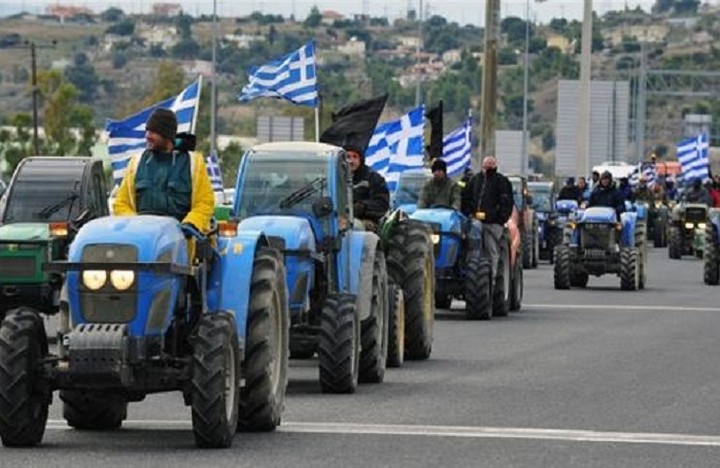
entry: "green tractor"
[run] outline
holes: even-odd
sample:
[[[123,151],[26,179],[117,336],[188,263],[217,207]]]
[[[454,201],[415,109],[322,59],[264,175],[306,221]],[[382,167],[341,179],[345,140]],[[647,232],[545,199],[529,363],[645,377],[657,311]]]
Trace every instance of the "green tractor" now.
[[[30,157],[21,161],[12,178],[0,208],[0,319],[9,310],[22,306],[31,307],[45,313],[51,314],[58,311],[63,278],[60,274],[44,272],[43,267],[45,263],[66,258],[69,245],[80,226],[92,218],[108,215],[107,191],[102,163],[86,157]]]

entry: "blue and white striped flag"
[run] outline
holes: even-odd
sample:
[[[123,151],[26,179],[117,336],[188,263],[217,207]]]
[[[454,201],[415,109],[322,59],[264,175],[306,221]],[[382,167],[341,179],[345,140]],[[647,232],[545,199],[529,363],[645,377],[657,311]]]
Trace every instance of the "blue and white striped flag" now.
[[[379,173],[384,177],[391,192],[395,190],[400,173],[412,170],[422,170],[424,166],[424,130],[425,118],[424,105],[420,106],[396,120],[384,123],[377,127],[366,150],[366,164]]]
[[[239,97],[239,101],[248,101],[260,97],[283,98],[295,104],[305,106],[318,107],[318,99],[314,42],[310,42],[296,51],[259,67],[253,67],[249,72],[249,83],[242,88]]]
[[[629,182],[633,187],[639,185],[640,174],[644,175],[648,186],[651,186],[655,184],[657,178],[655,166],[653,163],[640,163],[634,170],[630,175]]]
[[[471,160],[471,133],[472,121],[469,117],[463,125],[450,133],[443,138],[443,158],[447,164],[447,175],[453,177],[462,174],[465,169],[470,166]]]
[[[143,151],[146,145],[145,136],[145,125],[148,118],[153,111],[159,108],[166,108],[175,111],[178,123],[178,133],[194,131],[194,124],[196,117],[202,82],[198,79],[179,94],[166,100],[149,107],[123,120],[114,121],[108,119],[105,128],[109,135],[108,150],[111,161],[114,182],[116,186],[120,184],[129,160],[131,156]]]
[[[206,159],[207,170],[212,186],[214,192],[224,192],[224,187],[222,178],[222,174],[219,162],[219,159],[216,152],[211,152]]]
[[[681,142],[677,146],[677,156],[682,168],[682,173],[684,181],[691,181],[697,178],[704,179],[709,177],[709,139],[707,134],[700,134],[696,137],[687,139]]]

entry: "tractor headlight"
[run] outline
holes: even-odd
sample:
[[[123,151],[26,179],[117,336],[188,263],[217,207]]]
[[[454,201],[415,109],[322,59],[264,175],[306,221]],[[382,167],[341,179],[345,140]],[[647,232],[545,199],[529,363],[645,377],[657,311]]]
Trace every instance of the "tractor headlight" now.
[[[694,228],[694,224],[692,223],[686,222],[684,225],[686,229],[692,229]]]
[[[120,291],[124,291],[130,288],[133,284],[135,279],[135,275],[133,271],[115,270],[110,273],[110,281],[114,288]]]
[[[107,280],[107,272],[100,270],[87,270],[82,272],[82,279],[84,286],[93,291],[96,291],[102,288],[105,284]]]
[[[440,241],[440,235],[438,234],[433,234],[432,233],[431,238],[433,244],[438,244]]]
[[[706,223],[698,223],[697,226],[698,229],[703,230],[706,228]]]

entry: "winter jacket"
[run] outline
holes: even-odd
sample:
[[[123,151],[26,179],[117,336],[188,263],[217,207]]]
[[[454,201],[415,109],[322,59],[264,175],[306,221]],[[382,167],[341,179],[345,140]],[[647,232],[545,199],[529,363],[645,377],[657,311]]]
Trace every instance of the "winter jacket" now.
[[[512,185],[505,175],[496,172],[492,172],[487,175],[481,172],[475,175],[470,183],[470,193],[471,197],[470,209],[465,214],[471,216],[478,212],[484,213],[483,223],[496,224],[504,225],[511,216],[514,203],[513,198]]]
[[[682,201],[690,203],[694,203],[705,204],[709,206],[713,206],[712,200],[709,193],[707,189],[701,187],[698,189],[691,187],[684,192],[682,196]]]
[[[364,164],[353,173],[353,202],[354,216],[360,219],[370,220],[376,222],[389,211],[389,191],[385,179],[379,174]]]
[[[189,153],[176,151],[164,154],[148,151],[132,157],[129,162],[113,206],[113,215],[133,215],[145,211],[153,211],[176,217],[181,223],[190,223],[202,231],[209,231],[211,218],[214,214],[215,200],[212,187],[203,156],[196,152]]]
[[[558,195],[558,200],[573,200],[578,202],[578,203],[582,202],[582,194],[580,190],[577,186],[571,186],[565,185],[567,186],[563,186]]]
[[[601,185],[598,185],[591,194],[588,205],[589,207],[598,206],[610,207],[615,209],[618,216],[625,210],[624,204],[624,200],[619,190],[611,186],[606,188]]]
[[[418,203],[418,208],[428,208],[434,205],[441,205],[452,208],[456,210],[460,210],[461,202],[460,188],[451,178],[445,177],[439,180],[432,178],[426,182],[421,191]]]

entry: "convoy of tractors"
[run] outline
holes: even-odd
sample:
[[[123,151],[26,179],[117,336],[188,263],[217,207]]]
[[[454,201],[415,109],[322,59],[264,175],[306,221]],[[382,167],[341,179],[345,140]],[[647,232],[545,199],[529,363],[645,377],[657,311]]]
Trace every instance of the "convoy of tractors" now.
[[[613,208],[579,206],[574,202],[556,199],[552,182],[529,182],[525,176],[511,176],[515,206],[502,238],[500,258],[495,271],[483,249],[483,223],[445,205],[417,209],[418,192],[431,175],[426,171],[402,174],[392,200],[392,209],[371,232],[353,219],[352,178],[343,149],[326,143],[265,143],[251,148],[243,158],[231,199],[219,207],[211,233],[201,233],[170,218],[147,212],[131,217],[109,216],[107,188],[101,162],[79,157],[32,157],[20,162],[0,202],[0,391],[0,437],[5,446],[35,446],[42,441],[54,392],[58,391],[67,423],[76,429],[103,430],[120,428],[127,416],[127,406],[153,393],[180,391],[191,410],[192,427],[197,447],[230,447],[236,431],[271,431],[282,422],[290,359],[315,359],[320,389],[327,393],[354,393],[358,384],[383,382],[387,367],[401,367],[405,359],[426,360],[432,353],[435,309],[450,309],[454,299],[463,300],[466,318],[486,320],[522,309],[524,269],[537,267],[539,259],[553,263],[554,288],[586,287],[590,276],[617,274],[622,290],[643,289],[647,280],[648,206],[632,204],[619,216]],[[666,226],[652,219],[655,245],[666,238],[670,258],[691,254],[703,256],[705,284],[718,285],[720,273],[720,213],[705,206],[679,204],[668,209]],[[57,316],[57,330],[48,330],[41,314]]]

